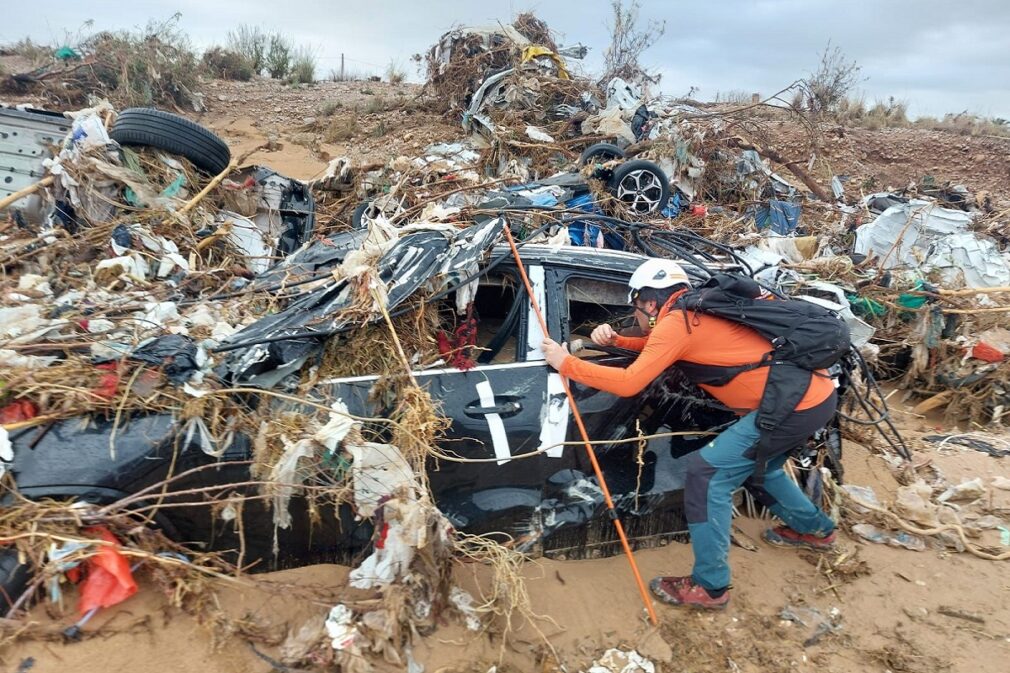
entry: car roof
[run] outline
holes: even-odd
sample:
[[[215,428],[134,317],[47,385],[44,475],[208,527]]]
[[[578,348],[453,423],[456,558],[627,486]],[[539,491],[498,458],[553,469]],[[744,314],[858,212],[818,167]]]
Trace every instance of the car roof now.
[[[555,246],[540,244],[523,244],[519,249],[523,262],[580,268],[590,267],[596,269],[628,272],[632,272],[647,258],[642,254],[607,249],[573,246]],[[503,255],[511,256],[511,249],[506,245],[496,245],[492,252],[492,259],[496,259]]]
[[[520,256],[524,262],[529,263],[568,267],[576,269],[617,272],[630,275],[643,262],[650,258],[641,253],[598,248],[575,246],[555,246],[540,244],[524,244],[519,248]],[[491,261],[497,260],[502,256],[511,256],[511,249],[505,245],[495,245],[492,251]],[[678,259],[674,260],[695,272],[692,275],[708,276],[689,260]],[[706,264],[711,269],[720,269],[735,268],[737,266],[728,261]]]

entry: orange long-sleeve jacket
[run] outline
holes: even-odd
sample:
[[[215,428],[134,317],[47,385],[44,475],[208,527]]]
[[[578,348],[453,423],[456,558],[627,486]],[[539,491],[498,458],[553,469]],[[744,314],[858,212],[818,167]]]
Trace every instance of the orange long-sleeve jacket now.
[[[772,350],[770,342],[753,329],[737,323],[710,315],[690,313],[686,322],[682,310],[669,310],[676,296],[657,315],[656,325],[647,337],[617,337],[615,346],[641,352],[635,361],[626,368],[600,365],[569,356],[562,363],[559,373],[581,383],[623,397],[630,397],[639,393],[665,370],[679,361],[708,365],[733,367],[758,362]],[[769,367],[761,367],[739,374],[724,386],[699,385],[726,406],[743,415],[756,410],[760,404],[769,373]],[[835,388],[833,382],[825,376],[813,376],[805,395],[796,407],[798,411],[812,408],[827,399]]]

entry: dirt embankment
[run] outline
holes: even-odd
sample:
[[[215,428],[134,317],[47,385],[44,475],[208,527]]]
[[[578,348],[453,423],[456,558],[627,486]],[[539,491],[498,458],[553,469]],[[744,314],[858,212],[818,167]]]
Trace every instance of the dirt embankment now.
[[[826,183],[832,174],[850,176],[846,189],[854,194],[905,188],[911,182],[921,185],[925,179],[931,178],[936,185],[963,184],[971,192],[988,191],[999,201],[1010,206],[1010,138],[994,136],[966,136],[948,132],[911,128],[888,128],[876,130],[847,127],[832,124],[820,127],[821,148],[817,163],[817,175]],[[809,158],[809,136],[804,127],[794,122],[777,122],[766,127],[773,142],[786,159],[805,160]]]
[[[374,82],[325,82],[292,86],[260,77],[249,82],[208,81],[203,89],[206,112],[180,111],[219,133],[238,155],[265,144],[267,148],[250,155],[248,162],[265,164],[292,177],[307,179],[321,174],[330,159],[344,155],[356,163],[382,163],[401,155],[416,156],[430,143],[460,139],[465,134],[458,122],[427,111],[420,85]],[[887,128],[875,130],[824,123],[818,127],[819,149],[815,154],[814,173],[825,185],[833,174],[851,177],[846,186],[851,193],[900,188],[929,176],[939,185],[949,182],[965,185],[971,192],[990,191],[998,205],[1010,206],[1010,138],[991,136],[969,136],[918,128]],[[768,143],[789,160],[808,162],[811,155],[811,133],[808,127],[789,117],[760,121],[760,140]],[[28,97],[2,101],[40,105],[42,101]],[[17,64],[5,56],[7,69],[13,72]]]

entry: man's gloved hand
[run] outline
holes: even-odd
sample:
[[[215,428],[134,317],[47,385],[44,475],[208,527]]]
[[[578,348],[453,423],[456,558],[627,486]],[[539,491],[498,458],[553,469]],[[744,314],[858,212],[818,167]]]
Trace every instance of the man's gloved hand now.
[[[558,371],[569,354],[566,344],[559,344],[548,338],[544,338],[541,347],[543,353],[548,364]]]
[[[609,324],[601,324],[594,329],[591,334],[591,339],[595,344],[603,346],[615,346],[617,334]]]

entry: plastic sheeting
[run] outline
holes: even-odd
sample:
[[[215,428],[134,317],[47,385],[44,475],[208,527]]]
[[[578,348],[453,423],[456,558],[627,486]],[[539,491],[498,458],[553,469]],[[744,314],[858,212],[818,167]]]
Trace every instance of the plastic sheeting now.
[[[341,280],[331,280],[292,301],[286,309],[261,319],[228,339],[233,345],[248,344],[228,366],[234,378],[252,384],[255,378],[269,372],[294,367],[320,348],[325,337],[349,324],[351,319],[341,312],[353,302],[351,280],[362,271],[357,256],[349,254],[345,258]],[[435,290],[457,282],[475,273],[484,254],[498,239],[505,221],[501,218],[490,218],[459,232],[447,226],[428,226],[396,232],[400,237],[390,243],[373,270],[384,290],[386,310],[392,311],[422,286],[437,278]],[[382,319],[377,310],[372,320]],[[317,332],[319,337],[304,335]],[[261,341],[278,339],[265,344]]]
[[[912,200],[905,204],[897,204],[887,208],[873,221],[857,229],[854,253],[876,257],[883,269],[904,269],[915,270],[922,274],[938,269],[946,286],[993,287],[1010,285],[1010,260],[992,241],[981,238],[968,229],[972,222],[971,215],[966,212],[938,207],[930,201]]]
[[[801,213],[801,206],[787,201],[775,200],[769,200],[766,204],[756,209],[754,213],[755,223],[759,231],[769,227],[774,233],[785,236],[796,230],[799,225]]]
[[[366,443],[359,445],[349,445],[345,447],[352,457],[352,472],[355,506],[359,515],[373,518],[381,507],[382,527],[374,552],[349,574],[351,587],[366,589],[391,583],[403,575],[413,559],[416,550],[427,543],[427,519],[430,507],[417,500],[420,489],[416,476],[404,457],[396,447],[384,444]]]
[[[101,546],[97,554],[86,561],[86,574],[81,586],[78,610],[82,615],[96,608],[113,606],[127,599],[138,590],[128,562],[119,550],[119,540],[103,526],[97,526],[86,530],[108,544]]]

